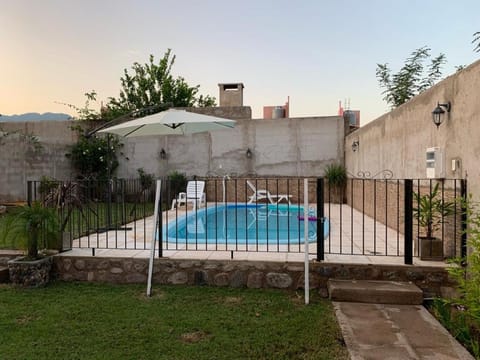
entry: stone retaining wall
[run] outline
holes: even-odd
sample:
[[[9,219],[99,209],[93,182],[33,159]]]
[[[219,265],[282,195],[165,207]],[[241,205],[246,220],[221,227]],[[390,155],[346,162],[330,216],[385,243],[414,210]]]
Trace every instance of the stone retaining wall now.
[[[8,265],[8,261],[9,261],[15,258],[19,257],[23,255],[23,252],[21,251],[9,250],[0,250],[0,267],[7,267]]]
[[[185,260],[166,259],[155,259],[153,283],[164,284],[202,285],[232,287],[296,289],[304,288],[304,263],[263,262],[259,261]],[[446,272],[442,267],[426,267],[402,265],[378,265],[323,263],[312,262],[310,266],[310,287],[327,296],[327,282],[329,278],[341,279],[407,281],[413,282],[424,291],[424,296],[429,297],[440,294],[441,288],[454,285]],[[86,281],[116,283],[120,284],[131,283],[146,283],[148,271],[148,259],[56,256],[54,260],[53,273],[58,279],[64,281]]]

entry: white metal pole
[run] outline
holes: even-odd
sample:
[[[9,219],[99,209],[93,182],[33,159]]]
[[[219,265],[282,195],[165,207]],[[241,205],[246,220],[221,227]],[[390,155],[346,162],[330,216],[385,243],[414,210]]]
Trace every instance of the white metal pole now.
[[[305,262],[305,273],[304,278],[305,282],[304,286],[305,292],[305,304],[308,305],[309,303],[309,251],[308,232],[309,224],[308,201],[308,179],[305,178],[304,181],[304,240]]]
[[[159,206],[161,186],[161,180],[157,180],[156,185],[155,205],[154,210],[153,228],[152,232],[151,247],[150,254],[148,275],[147,286],[147,296],[151,297],[152,289],[152,280],[154,260],[155,246],[157,234],[157,227],[159,215]],[[159,239],[161,238],[161,234],[158,234]],[[161,217],[159,221],[162,221]],[[158,245],[162,247],[162,244]]]

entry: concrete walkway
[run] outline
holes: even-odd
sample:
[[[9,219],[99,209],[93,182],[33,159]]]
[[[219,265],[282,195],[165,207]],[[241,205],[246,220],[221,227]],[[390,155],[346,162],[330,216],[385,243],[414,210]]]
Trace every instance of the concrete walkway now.
[[[333,302],[335,311],[348,349],[352,360],[425,359],[439,360],[468,359],[474,359],[438,322],[422,305],[389,305],[343,302]]]

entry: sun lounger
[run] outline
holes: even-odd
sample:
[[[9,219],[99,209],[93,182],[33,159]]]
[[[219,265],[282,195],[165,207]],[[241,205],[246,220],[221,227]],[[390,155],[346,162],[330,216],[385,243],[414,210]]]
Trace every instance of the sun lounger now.
[[[250,196],[248,202],[250,204],[262,200],[266,199],[271,204],[277,204],[284,200],[290,204],[291,204],[291,200],[292,195],[284,194],[271,194],[268,190],[264,189],[257,189],[248,179],[246,182],[249,187],[253,192],[253,195]]]

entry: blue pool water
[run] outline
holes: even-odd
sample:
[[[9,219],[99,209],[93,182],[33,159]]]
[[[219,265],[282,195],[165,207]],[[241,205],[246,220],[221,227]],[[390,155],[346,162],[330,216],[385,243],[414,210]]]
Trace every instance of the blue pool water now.
[[[163,241],[183,243],[254,244],[267,244],[271,245],[292,244],[304,243],[304,229],[303,206],[284,204],[230,204],[228,205],[221,205],[204,208],[191,212],[186,216],[180,216],[164,225],[163,232]],[[315,214],[311,214],[308,229],[308,236],[309,242],[317,242],[317,224],[311,217]],[[329,232],[329,221],[325,218],[323,239],[327,237]]]

